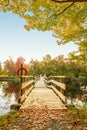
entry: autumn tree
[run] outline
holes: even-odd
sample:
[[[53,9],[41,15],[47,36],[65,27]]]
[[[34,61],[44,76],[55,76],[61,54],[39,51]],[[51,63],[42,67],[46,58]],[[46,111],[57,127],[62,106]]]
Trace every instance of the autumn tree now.
[[[54,67],[53,69],[53,64],[51,56],[48,54],[44,56],[43,59],[42,63],[43,65],[43,70],[44,74],[48,75],[46,76],[53,75],[52,70],[53,72]]]
[[[40,76],[41,75],[43,70],[42,67],[42,62],[37,60],[33,60],[32,57],[29,63],[29,67],[28,74],[31,75],[36,76]]]
[[[18,57],[15,63],[16,73],[17,71],[21,66],[22,63],[24,66],[25,59],[24,58],[20,56],[21,57]]]
[[[87,64],[86,64],[86,55],[84,56],[85,53],[83,53],[83,51],[80,51],[80,54],[78,50],[77,52],[74,51],[75,52],[69,53],[68,58],[67,60],[69,61],[69,64],[71,64],[70,68],[73,68],[74,66],[73,73],[74,73],[74,75],[80,75],[81,76],[82,75],[82,76],[87,76],[87,69],[86,68],[87,68]],[[84,49],[86,49],[85,47]],[[79,48],[80,49],[80,48]],[[81,49],[82,50],[82,49]],[[85,51],[84,51],[85,52]],[[72,66],[73,66],[73,67]]]
[[[82,40],[84,41],[79,42],[79,49],[80,53],[78,57],[79,66],[82,66],[84,70],[86,75],[87,75],[87,41],[86,40]]]
[[[24,63],[25,61],[25,59],[24,58],[20,56],[20,57],[17,58],[15,62],[12,58],[13,57],[9,57],[9,59],[7,59],[4,63],[4,71],[9,75],[17,76],[15,75],[17,75],[17,71],[21,66],[22,63],[24,68],[25,67],[28,71],[28,69],[29,65]]]
[[[9,57],[9,59],[7,59],[4,63],[4,71],[6,71],[8,75],[14,75],[15,73],[15,64],[12,58],[13,57]]]
[[[63,58],[65,57],[62,55],[60,55],[54,58],[50,58],[52,57],[50,55],[46,55],[44,56],[42,61],[34,60],[29,62],[29,69],[28,73],[29,75],[40,76],[40,74],[43,75],[51,76],[54,75],[64,75],[68,76],[67,75],[71,77],[73,77],[86,76],[86,71],[85,71],[83,66],[79,64],[81,63],[79,62],[78,61],[78,55],[77,57],[76,52],[73,52],[69,54],[67,58]]]

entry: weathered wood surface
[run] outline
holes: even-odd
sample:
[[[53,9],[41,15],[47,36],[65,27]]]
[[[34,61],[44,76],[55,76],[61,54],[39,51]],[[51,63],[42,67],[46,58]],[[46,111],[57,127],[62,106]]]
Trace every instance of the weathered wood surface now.
[[[35,87],[30,94],[23,104],[22,103],[21,109],[22,109],[35,106],[36,107],[40,108],[47,107],[50,109],[66,109],[65,105],[64,105],[58,97],[53,91],[52,89],[46,87],[44,81],[42,77],[40,80],[36,82]]]
[[[58,90],[53,86],[51,86],[54,91],[60,98],[63,102],[66,102],[66,97]]]
[[[32,90],[34,86],[34,80],[30,80],[30,81],[22,83],[21,94],[22,95],[21,98],[21,103],[24,102],[28,95]]]
[[[54,80],[50,80],[49,83],[51,82],[51,83],[55,84],[55,85],[60,87],[61,88],[65,90],[65,86],[67,86],[65,84]]]

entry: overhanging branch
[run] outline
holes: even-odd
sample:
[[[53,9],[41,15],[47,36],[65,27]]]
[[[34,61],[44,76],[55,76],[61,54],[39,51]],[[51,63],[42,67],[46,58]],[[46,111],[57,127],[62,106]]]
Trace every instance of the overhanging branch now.
[[[62,14],[68,9],[75,4],[74,3],[73,1],[69,6],[67,6],[64,10],[57,14],[55,15],[59,15]]]
[[[48,18],[54,17],[52,16],[57,16],[62,14],[68,9],[72,6],[73,6],[75,2],[72,2],[70,5],[65,8],[59,13],[57,15],[57,13],[53,15],[52,15]]]

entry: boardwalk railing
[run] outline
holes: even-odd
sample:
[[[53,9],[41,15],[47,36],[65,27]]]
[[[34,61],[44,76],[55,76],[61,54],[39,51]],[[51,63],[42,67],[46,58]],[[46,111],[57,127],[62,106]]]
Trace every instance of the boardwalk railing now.
[[[22,79],[21,88],[21,96],[20,103],[23,103],[32,90],[34,87],[34,80],[33,76],[22,76],[21,79]]]
[[[66,97],[64,96],[64,92],[66,88],[66,84],[64,83],[64,79],[68,77],[66,76],[50,76],[50,80],[48,80],[45,76],[45,81],[48,85],[49,83],[52,90],[53,88],[53,90],[61,100],[65,103],[66,101]],[[58,81],[54,80],[57,79],[58,79]]]
[[[68,77],[66,76],[51,76],[49,80],[47,79],[49,78],[45,77],[45,81],[48,87],[49,85],[50,87],[56,94],[61,100],[61,101],[65,103],[66,101],[66,97],[64,96],[64,92],[66,89],[66,84],[64,83],[64,79]],[[22,76],[21,79],[22,80],[21,87],[21,98],[20,103],[23,103],[31,92],[34,87],[35,81],[33,77],[34,76]]]

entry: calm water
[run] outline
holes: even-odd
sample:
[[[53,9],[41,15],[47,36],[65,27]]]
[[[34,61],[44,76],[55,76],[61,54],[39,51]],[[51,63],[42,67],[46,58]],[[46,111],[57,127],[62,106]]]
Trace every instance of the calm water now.
[[[70,99],[72,98],[68,98],[67,100],[67,104],[72,104],[78,107],[79,108],[83,107],[85,104],[85,102],[83,102],[80,100],[79,100],[76,98],[72,100]]]
[[[10,105],[12,104],[16,104],[18,102],[16,102],[14,94],[13,94],[10,96],[4,96],[3,87],[3,85],[0,85],[0,115],[3,115],[9,112],[10,110]]]

